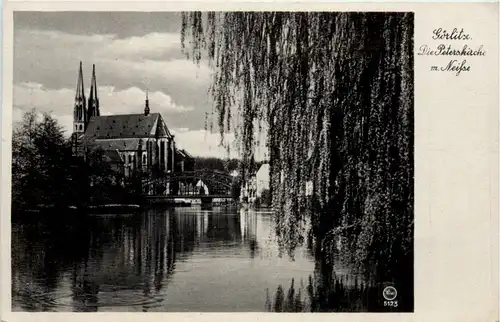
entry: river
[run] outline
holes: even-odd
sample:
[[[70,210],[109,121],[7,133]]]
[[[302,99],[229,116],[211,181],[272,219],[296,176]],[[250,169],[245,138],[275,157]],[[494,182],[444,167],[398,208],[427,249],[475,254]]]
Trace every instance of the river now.
[[[158,209],[132,215],[91,215],[78,219],[77,223],[70,220],[46,222],[12,223],[12,311],[126,312],[255,312],[278,311],[384,311],[380,287],[370,287],[359,277],[340,267],[335,268],[335,277],[325,289],[325,279],[310,247],[305,243],[294,250],[291,257],[287,252],[282,252],[277,239],[272,213],[266,211],[225,208],[209,210],[194,208]]]

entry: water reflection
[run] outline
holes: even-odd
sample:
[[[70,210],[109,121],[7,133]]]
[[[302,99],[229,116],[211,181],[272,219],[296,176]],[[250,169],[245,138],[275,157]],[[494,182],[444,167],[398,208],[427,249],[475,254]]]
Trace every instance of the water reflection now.
[[[270,312],[413,312],[414,307],[413,296],[413,290],[412,267],[398,267],[400,273],[407,278],[386,280],[379,278],[375,278],[369,273],[364,274],[356,273],[337,262],[327,263],[320,250],[316,257],[314,272],[305,280],[301,279],[299,284],[292,277],[290,285],[279,284],[272,297],[269,289],[266,290],[266,310]],[[382,294],[385,287],[393,286],[399,291],[395,301],[387,301]],[[312,249],[311,244],[307,248]]]
[[[140,216],[95,215],[84,219],[47,222],[37,220],[27,223],[13,224],[12,272],[14,308],[27,311],[49,311],[66,309],[76,311],[95,311],[104,307],[116,307],[141,306],[143,311],[160,307],[165,297],[163,291],[168,285],[179,261],[187,261],[195,250],[209,257],[225,255],[230,256],[246,250],[249,258],[254,258],[258,249],[256,237],[256,214],[240,213],[233,210],[210,211],[186,209],[164,211],[152,210]]]
[[[272,299],[268,289],[266,292],[266,309],[270,312],[365,312],[390,311],[390,308],[383,307],[383,302],[379,300],[381,293],[377,292],[378,288],[368,284],[361,280],[356,275],[345,275],[335,276],[327,281],[324,276],[318,275],[316,272],[305,281],[301,280],[298,284],[292,279],[290,285],[284,286],[280,284],[277,288]]]
[[[291,311],[351,311],[372,309],[381,303],[369,306],[369,298],[380,298],[380,293],[373,295],[371,289],[357,279],[353,284],[342,277],[328,275],[315,258],[310,246],[296,248],[292,261],[288,256],[281,256],[271,213],[225,209],[202,210],[198,208],[182,208],[173,210],[151,210],[146,213],[128,216],[118,215],[69,216],[52,220],[32,220],[12,224],[12,298],[14,311],[64,311],[85,312],[108,311]]]

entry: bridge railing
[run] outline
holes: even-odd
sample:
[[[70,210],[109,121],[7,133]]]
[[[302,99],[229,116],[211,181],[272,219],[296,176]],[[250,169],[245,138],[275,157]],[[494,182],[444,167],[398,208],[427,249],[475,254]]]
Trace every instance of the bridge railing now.
[[[231,188],[233,179],[230,175],[215,171],[199,170],[194,171],[176,172],[147,177],[142,180],[143,192],[146,195],[177,195],[181,196],[200,195],[220,195],[229,196],[231,193]]]

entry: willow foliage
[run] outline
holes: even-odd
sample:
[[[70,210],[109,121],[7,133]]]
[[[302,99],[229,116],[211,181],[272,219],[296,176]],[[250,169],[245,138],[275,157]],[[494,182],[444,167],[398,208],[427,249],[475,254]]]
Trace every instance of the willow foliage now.
[[[293,243],[302,240],[301,225],[306,207],[306,183],[312,180],[315,233],[326,249],[339,237],[345,250],[349,250],[347,258],[359,266],[397,264],[401,258],[412,255],[413,242],[413,13],[255,12],[183,13],[181,38],[184,51],[197,63],[206,55],[214,70],[211,90],[221,134],[228,131],[233,113],[238,113],[242,120],[238,138],[242,145],[244,164],[252,158],[258,121],[262,121],[267,127],[267,141],[269,150],[271,187],[274,206],[281,210],[278,217],[282,238]]]

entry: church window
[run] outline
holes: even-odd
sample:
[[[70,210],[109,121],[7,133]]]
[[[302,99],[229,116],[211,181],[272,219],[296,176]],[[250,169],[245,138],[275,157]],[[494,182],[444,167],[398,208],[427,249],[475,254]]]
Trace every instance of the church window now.
[[[129,155],[129,163],[133,162],[132,161],[132,155]]]
[[[149,140],[147,143],[147,152],[148,164],[151,164],[151,153],[152,155],[151,143]]]
[[[165,143],[166,142],[162,141],[160,143],[160,163],[163,170],[165,167],[165,161],[164,163],[165,155]]]
[[[143,154],[143,164],[147,164],[147,161],[146,154]]]

